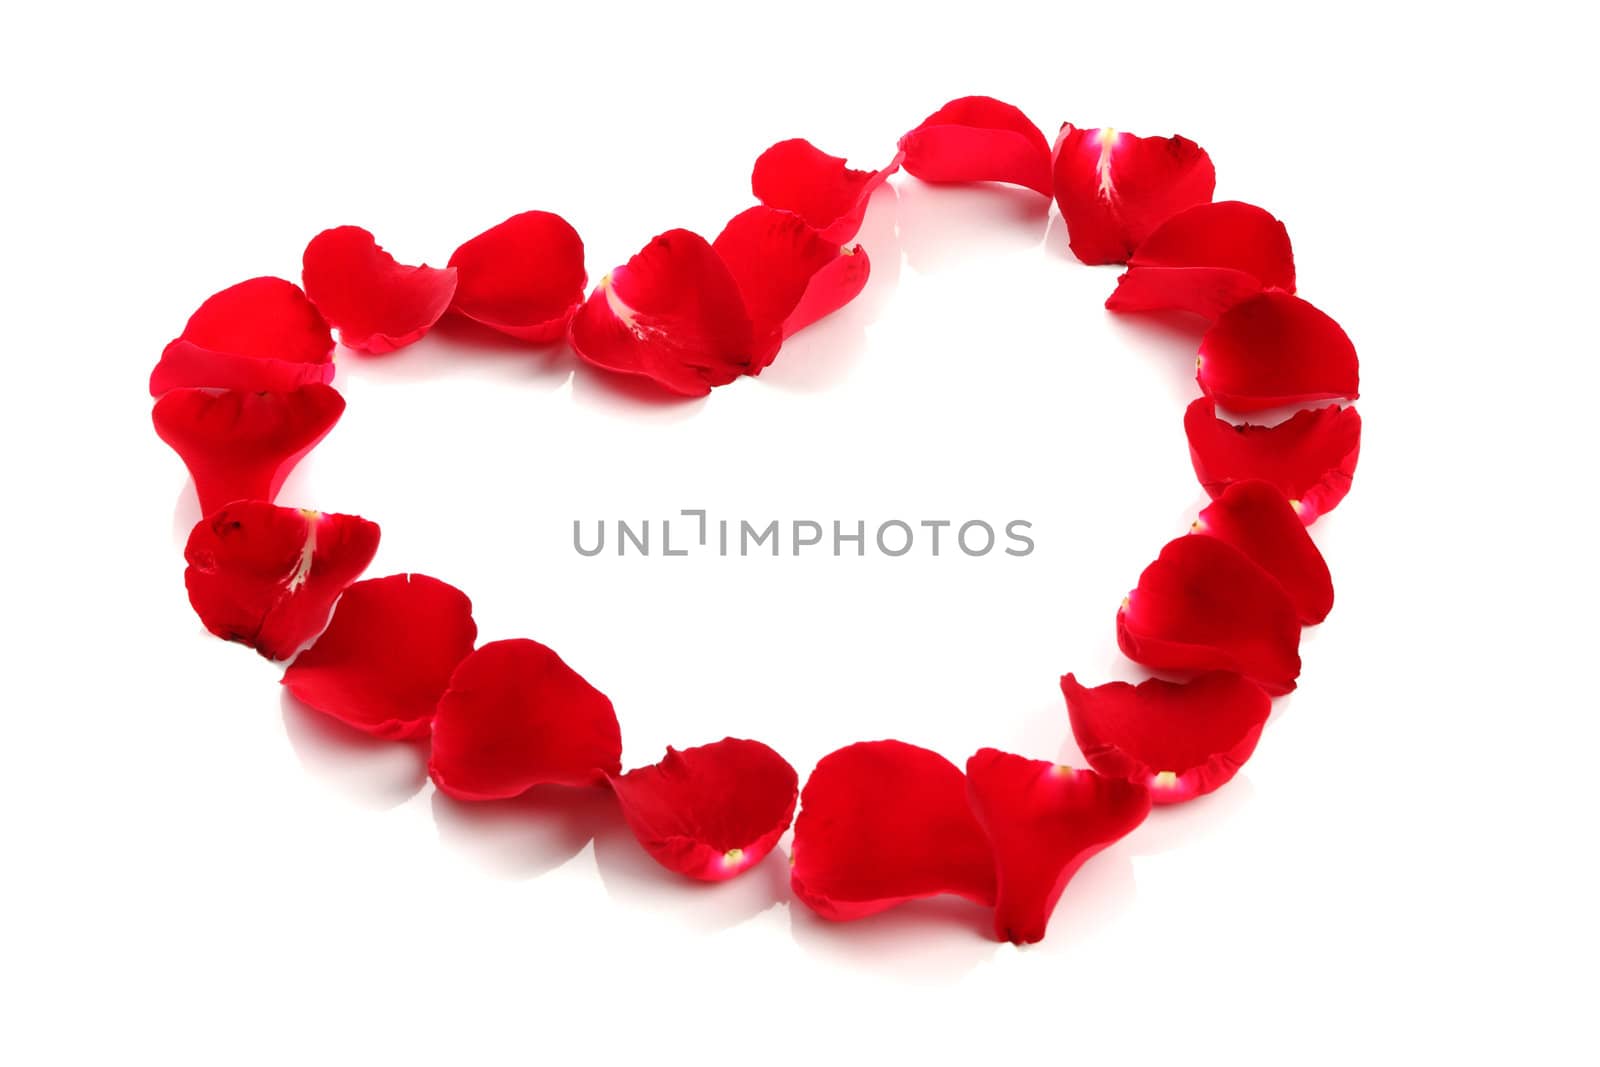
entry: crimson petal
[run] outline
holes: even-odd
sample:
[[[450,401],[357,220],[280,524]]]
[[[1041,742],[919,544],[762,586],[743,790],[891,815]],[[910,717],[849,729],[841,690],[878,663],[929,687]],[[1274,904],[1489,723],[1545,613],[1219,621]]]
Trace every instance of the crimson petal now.
[[[371,232],[356,226],[343,226],[323,231],[311,240],[304,251],[302,278],[306,294],[339,333],[342,345],[374,356],[388,353],[420,339],[450,307],[457,283],[456,270],[402,265],[377,244]]]
[[[1105,307],[1115,311],[1182,310],[1213,319],[1229,308],[1267,288],[1294,292],[1295,270],[1289,235],[1283,224],[1263,209],[1236,200],[1196,205],[1168,218],[1137,246]]]
[[[1250,298],[1224,312],[1201,339],[1196,375],[1203,391],[1223,408],[1246,412],[1324,399],[1355,399],[1358,394],[1358,357],[1344,330],[1330,317],[1302,299],[1286,293],[1267,291]]]
[[[1053,151],[1053,192],[1068,229],[1070,247],[1077,258],[1087,264],[1123,263],[1165,221],[1182,210],[1211,201],[1216,176],[1210,157],[1198,144],[1184,137],[1141,137],[1111,129],[1082,129],[1064,123]]]
[[[334,376],[333,341],[328,325],[297,285],[277,277],[259,277],[239,283],[210,296],[190,317],[181,335],[167,345],[148,383],[152,397],[183,387],[223,388],[249,390],[285,390],[308,384],[330,382]]]
[[[1356,409],[1334,405],[1299,412],[1277,425],[1235,425],[1216,417],[1214,403],[1203,397],[1193,402],[1185,412],[1185,425],[1193,466],[1204,489],[1215,498],[1236,482],[1253,478],[1268,481],[1283,493],[1307,526],[1335,507],[1349,492],[1359,456],[1362,420]]]
[[[584,265],[584,246],[576,230],[559,215],[542,211],[529,211],[512,217],[460,245],[447,263],[458,272],[452,307],[455,312],[498,331],[534,344],[549,344],[564,338],[573,315],[583,303],[587,276]]]
[[[340,598],[326,631],[287,668],[281,682],[303,703],[364,732],[383,738],[404,739],[427,735],[438,703],[456,666],[472,651],[477,631],[468,597],[456,588],[429,576],[402,574],[354,583]]]
[[[994,868],[988,841],[967,804],[963,772],[936,753],[897,741],[860,742],[833,752],[819,762],[803,790],[792,849],[791,884],[796,896],[824,918],[841,921],[863,918],[914,898],[953,893],[987,906],[994,902]]]
[[[973,755],[967,763],[967,791],[971,808],[991,842],[996,868],[995,932],[997,939],[1030,944],[1043,939],[1050,916],[1068,882],[1086,860],[1132,831],[1145,819],[1151,808],[1150,792],[1138,784],[985,748]]]
[[[454,670],[434,717],[430,774],[440,791],[458,800],[487,800],[514,797],[541,783],[577,786],[598,784],[620,772],[621,734],[611,702],[544,645],[523,638],[488,643],[466,657]]]
[[[763,205],[791,212],[819,232],[822,239],[837,246],[845,244],[859,232],[872,193],[901,167],[900,153],[883,169],[868,172],[847,167],[845,158],[828,155],[804,139],[796,138],[774,144],[756,159],[751,180],[753,194]]]
[[[1323,622],[1333,605],[1334,591],[1328,566],[1294,508],[1280,490],[1266,481],[1250,480],[1233,484],[1200,513],[1192,532],[1213,537],[1232,545],[1275,579],[1290,598],[1303,625]]]
[[[952,100],[899,139],[905,170],[925,182],[946,183],[995,181],[1023,186],[1049,197],[1051,193],[1050,145],[1042,132],[1016,107],[982,95]]]
[[[611,780],[627,824],[646,851],[662,866],[700,880],[717,881],[730,878],[762,861],[791,823],[797,799],[797,772],[775,751],[761,742],[729,738],[712,744],[680,751],[669,747],[661,763],[633,770]]]
[[[380,536],[379,526],[360,517],[281,507],[262,501],[238,501],[215,512],[195,525],[187,542],[185,582],[191,604],[208,630],[223,638],[247,644],[271,659],[284,660],[325,627],[335,599],[361,574],[375,554]]]
[[[1153,679],[1134,685],[1119,681],[1091,688],[1082,686],[1071,673],[1060,679],[1074,737],[1087,762],[1101,775],[1132,781],[1148,788],[1154,804],[1171,804],[1209,793],[1229,781],[1253,752],[1271,709],[1271,700],[1264,690],[1235,672],[1216,671],[1203,674],[1186,684]]]

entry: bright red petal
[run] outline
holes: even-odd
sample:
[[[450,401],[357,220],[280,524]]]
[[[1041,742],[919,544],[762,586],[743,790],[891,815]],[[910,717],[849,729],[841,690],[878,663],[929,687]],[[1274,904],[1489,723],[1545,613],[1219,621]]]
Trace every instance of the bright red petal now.
[[[582,304],[587,281],[583,242],[574,228],[558,215],[541,211],[529,211],[512,217],[462,244],[451,256],[448,266],[457,270],[457,282],[451,307],[459,314],[511,336],[537,344],[549,344],[564,338],[573,315]]]
[[[1182,671],[1231,670],[1243,674],[1275,696],[1293,690],[1300,667],[1298,648],[1301,626],[1292,603],[1277,582],[1230,545],[1210,537],[1188,536],[1171,541],[1140,577],[1137,588],[1126,598],[1116,620],[1119,645],[1129,658],[1152,669]]]
[[[577,786],[597,784],[620,772],[621,734],[611,701],[564,663],[554,651],[532,640],[516,639],[488,643],[465,658],[455,670],[436,710],[429,772],[440,790],[455,799],[471,801],[514,797],[541,783]]]
[[[338,329],[342,345],[373,356],[388,353],[420,339],[450,307],[457,283],[456,270],[402,265],[377,244],[371,232],[356,226],[344,226],[320,232],[306,247],[303,259],[303,283],[307,295],[329,322]]]
[[[181,336],[168,344],[150,378],[150,394],[157,397],[175,388],[191,387],[281,391],[307,384],[330,382],[334,375],[332,335],[326,322],[297,286],[280,278],[258,277],[235,285],[208,298],[190,317]]]
[[[1213,319],[1231,307],[1269,287],[1294,292],[1295,272],[1290,238],[1282,223],[1264,210],[1240,201],[1198,204],[1170,217],[1138,245],[1106,306],[1115,311],[1183,310]]]
[[[844,158],[831,156],[801,138],[777,142],[758,157],[752,173],[752,191],[760,203],[798,215],[826,241],[837,246],[845,244],[858,233],[872,193],[901,166],[900,154],[885,168],[873,172],[849,169]]]
[[[281,681],[301,702],[366,733],[395,740],[427,735],[438,703],[455,668],[473,649],[477,631],[468,597],[454,587],[428,576],[403,574],[355,583],[341,596],[326,631],[288,667]]]
[[[799,780],[795,771],[776,751],[760,742],[730,738],[708,745],[679,751],[669,747],[665,758],[656,765],[636,769],[612,780],[625,820],[643,847],[661,866],[697,879],[711,881],[728,879],[763,860],[789,826],[795,810]]]
[[[1121,681],[1086,689],[1070,673],[1061,679],[1075,741],[1094,770],[1108,777],[1128,780],[1147,787],[1155,804],[1177,803],[1213,791],[1230,780],[1252,753],[1271,709],[1271,699],[1260,687],[1236,673],[1216,671],[1182,684],[1152,678],[1136,686]]]
[[[1054,148],[1053,191],[1067,226],[1073,254],[1085,264],[1126,263],[1140,244],[1168,219],[1186,209],[1212,200],[1216,175],[1208,154],[1194,142],[1182,137],[1141,137],[1110,129],[1080,129],[1064,123]]]
[[[315,384],[284,392],[219,391],[185,388],[169,391],[156,402],[152,417],[157,434],[180,456],[192,475],[203,515],[235,500],[273,500],[289,472],[331,429],[346,407],[340,394],[327,385]]]
[[[838,750],[819,761],[802,793],[792,849],[791,883],[796,896],[823,917],[840,921],[862,918],[914,898],[950,893],[987,905],[994,903],[994,869],[988,841],[967,805],[963,772],[938,754],[896,741],[861,742]]]
[[[659,235],[627,263],[602,279],[572,322],[571,340],[580,356],[601,368],[649,378],[672,392],[689,396],[705,396],[712,387],[726,384],[752,369],[752,328],[736,281],[720,257],[702,237],[679,228]]]
[[[1043,133],[1016,107],[988,97],[972,96],[951,101],[899,139],[905,170],[923,181],[936,183],[1001,182],[1023,186],[1047,196],[1051,196],[1050,147]]]
[[[324,628],[335,600],[361,574],[375,554],[379,539],[379,526],[360,517],[279,507],[260,501],[242,501],[230,504],[199,522],[192,531],[184,553],[188,565],[185,576],[190,602],[208,630],[221,637],[247,644],[271,659],[284,660]]]
[[[1263,292],[1224,312],[1201,339],[1197,375],[1202,390],[1220,406],[1244,412],[1327,399],[1355,399],[1358,394],[1358,361],[1356,351],[1342,328],[1331,318],[1300,298],[1282,292]]]
[[[1336,506],[1349,491],[1359,455],[1362,419],[1356,409],[1334,405],[1299,412],[1286,421],[1272,426],[1236,425],[1215,417],[1215,404],[1201,397],[1186,410],[1185,425],[1192,461],[1201,484],[1212,497],[1218,497],[1230,484],[1249,479],[1262,479],[1281,490],[1307,526]]]
[[[1136,828],[1151,811],[1150,793],[1141,785],[1043,761],[1032,760],[991,749],[981,749],[967,763],[967,792],[972,809],[991,842],[997,875],[995,929],[996,939],[1031,944],[1044,938],[1048,921],[1065,886],[1085,861]]]
[[[711,245],[735,280],[752,324],[753,348],[752,373],[770,365],[785,335],[784,325],[800,304],[816,276],[840,258],[840,248],[826,241],[799,216],[774,208],[757,205],[734,217]]]
[[[861,293],[869,280],[871,265],[865,249],[860,245],[839,250],[839,254],[813,276],[800,301],[783,323],[782,334],[785,339],[822,318],[841,309]]]
[[[1323,622],[1333,605],[1334,591],[1328,567],[1293,506],[1278,488],[1266,481],[1253,480],[1234,483],[1201,512],[1192,532],[1214,537],[1233,546],[1273,577],[1289,596],[1302,623],[1313,624]]]

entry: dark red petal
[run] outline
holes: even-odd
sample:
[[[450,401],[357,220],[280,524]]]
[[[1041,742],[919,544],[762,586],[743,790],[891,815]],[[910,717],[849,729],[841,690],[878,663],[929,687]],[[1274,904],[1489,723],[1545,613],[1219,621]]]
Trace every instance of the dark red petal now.
[[[1123,263],[1165,220],[1186,209],[1212,200],[1216,175],[1208,154],[1194,142],[1182,137],[1142,137],[1110,129],[1080,129],[1064,123],[1054,146],[1053,191],[1067,226],[1073,254],[1085,264]]]
[[[899,139],[905,170],[923,181],[941,183],[994,181],[1019,185],[1051,196],[1050,145],[1042,132],[1016,107],[982,95],[952,100]]]
[[[279,278],[259,276],[211,295],[190,317],[180,337],[169,343],[149,379],[152,397],[182,387],[224,388],[250,390],[288,390],[305,384],[330,382],[334,376],[333,341],[328,325],[297,285]]]
[[[1170,217],[1138,245],[1105,307],[1117,311],[1184,310],[1212,319],[1238,303],[1270,287],[1293,293],[1296,275],[1289,235],[1282,223],[1263,209],[1236,200],[1196,205]]]
[[[1214,403],[1201,397],[1186,410],[1185,427],[1194,468],[1203,487],[1214,498],[1236,481],[1261,478],[1281,490],[1307,526],[1338,504],[1349,491],[1359,456],[1361,421],[1358,411],[1333,405],[1299,412],[1276,426],[1235,425],[1216,417]]]
[[[187,543],[185,580],[191,604],[209,631],[223,638],[246,643],[271,659],[286,659],[324,627],[334,602],[370,563],[379,542],[379,526],[360,517],[280,507],[261,501],[236,501],[196,524]]]
[[[231,501],[250,499],[271,502],[290,471],[331,429],[346,407],[339,393],[327,385],[313,384],[285,392],[220,391],[185,388],[169,391],[154,404],[153,420],[157,435],[178,453],[193,477],[202,514],[209,514]]]
[[[456,269],[401,265],[377,244],[371,232],[356,226],[344,226],[320,232],[306,247],[303,259],[303,282],[307,296],[339,332],[342,345],[372,355],[388,353],[415,341],[424,335],[451,305],[457,282]]]
[[[1203,674],[1185,684],[1152,679],[1135,686],[1120,681],[1087,689],[1070,673],[1060,680],[1074,736],[1085,758],[1102,776],[1130,780],[1147,788],[1156,804],[1176,803],[1213,791],[1231,779],[1252,753],[1271,709],[1271,699],[1259,686],[1233,672],[1216,671]]]
[[[701,236],[677,228],[657,236],[627,263],[602,279],[572,322],[571,340],[580,357],[602,368],[651,379],[674,393],[700,397],[752,370],[752,329],[737,283],[722,259]]]
[[[611,702],[544,645],[524,638],[488,643],[465,658],[456,669],[438,705],[434,721],[430,773],[438,789],[457,800],[509,799],[539,784],[577,786],[603,783],[608,776],[620,773],[621,734]]]
[[[301,702],[366,733],[395,740],[427,735],[438,703],[455,668],[473,649],[477,631],[468,597],[456,588],[429,576],[403,574],[355,583],[339,600],[326,631],[288,667],[281,681]]]
[[[819,762],[802,792],[791,856],[791,882],[795,896],[825,918],[841,921],[865,917],[911,899],[951,892],[987,906],[994,902],[994,866],[988,842],[967,804],[963,772],[936,753],[897,741],[860,742],[833,752]]]
[[[1289,597],[1271,577],[1230,545],[1210,537],[1188,536],[1171,541],[1141,575],[1137,587],[1125,600],[1116,620],[1119,645],[1129,658],[1153,669],[1182,671],[1231,670],[1243,674],[1275,696],[1293,690],[1300,667],[1298,648],[1301,626]]]
[[[837,246],[845,244],[858,233],[872,193],[901,166],[900,154],[884,169],[873,171],[849,169],[844,158],[831,156],[801,138],[781,141],[763,152],[754,165],[751,182],[754,195],[762,204],[798,215],[826,241]]]
[[[973,812],[990,840],[997,873],[995,931],[997,939],[1019,943],[1035,943],[1044,937],[1048,921],[1065,886],[1085,861],[1131,831],[1143,821],[1152,807],[1149,792],[1142,785],[986,748],[973,755],[967,763],[967,792]]]
[[[1243,553],[1276,580],[1289,597],[1304,625],[1323,622],[1333,605],[1334,591],[1328,566],[1297,513],[1280,489],[1265,481],[1253,480],[1234,483],[1201,512],[1192,532],[1221,539]]]
[[[1358,361],[1356,351],[1342,328],[1333,319],[1302,299],[1283,292],[1263,292],[1238,304],[1221,315],[1201,340],[1196,374],[1202,390],[1219,405],[1236,411],[1245,412],[1326,399],[1355,399],[1358,394]]]
[[[611,780],[625,819],[642,846],[662,866],[702,881],[725,880],[762,861],[791,823],[797,799],[797,772],[775,751],[761,742],[728,738],[709,745],[679,751],[669,747],[661,763],[633,770]]]
[[[572,317],[583,302],[587,280],[582,239],[560,215],[541,211],[529,211],[512,217],[460,245],[447,263],[458,272],[452,307],[459,314],[511,336],[537,344],[548,344],[564,338]]]

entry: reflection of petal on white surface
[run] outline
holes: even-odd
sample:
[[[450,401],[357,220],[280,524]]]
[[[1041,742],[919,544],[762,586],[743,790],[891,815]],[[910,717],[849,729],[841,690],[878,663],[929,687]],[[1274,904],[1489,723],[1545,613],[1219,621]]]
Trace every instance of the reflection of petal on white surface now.
[[[285,731],[293,752],[307,771],[336,791],[364,805],[381,809],[396,807],[418,793],[426,779],[426,742],[399,742],[376,738],[351,728],[326,715],[309,708],[284,689],[281,694],[281,707]]]
[[[532,878],[562,866],[583,850],[601,829],[614,824],[627,832],[610,791],[599,787],[591,789],[541,786],[513,799],[482,802],[458,802],[436,791],[430,796],[431,810],[440,841],[449,848],[468,856],[475,864],[496,877],[516,880]]]

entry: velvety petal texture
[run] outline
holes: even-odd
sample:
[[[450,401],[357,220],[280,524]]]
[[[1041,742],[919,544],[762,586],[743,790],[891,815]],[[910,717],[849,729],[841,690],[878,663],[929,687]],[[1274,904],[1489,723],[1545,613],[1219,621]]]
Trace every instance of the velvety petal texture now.
[[[982,749],[968,760],[966,782],[971,808],[991,843],[997,875],[995,930],[996,939],[1029,944],[1043,939],[1050,916],[1069,880],[1090,857],[1129,833],[1143,821],[1152,807],[1149,792],[1141,785],[1043,761],[1029,759],[991,749]]]
[[[304,291],[329,323],[338,329],[342,345],[370,355],[382,355],[419,340],[451,306],[457,283],[456,269],[402,265],[377,244],[371,232],[354,226],[344,226],[320,232],[306,247],[303,259]]]
[[[1291,600],[1303,625],[1322,623],[1333,606],[1334,590],[1328,566],[1292,505],[1279,489],[1266,481],[1250,480],[1232,484],[1202,512],[1192,528],[1195,534],[1213,537],[1226,542],[1244,554],[1276,580]]]
[[[985,96],[971,96],[950,101],[899,140],[905,171],[928,183],[999,182],[1020,185],[1048,197],[1052,194],[1050,146],[1043,133],[1016,107]]]
[[[340,394],[327,385],[313,384],[283,392],[255,392],[185,388],[168,391],[155,404],[152,417],[156,433],[180,456],[193,478],[202,514],[209,514],[235,500],[273,501],[292,468],[333,428],[346,407]]]
[[[1075,739],[1089,765],[1105,777],[1128,780],[1148,788],[1154,804],[1177,803],[1213,791],[1230,780],[1253,752],[1271,709],[1271,700],[1264,690],[1235,672],[1207,672],[1184,684],[1154,679],[1136,685],[1120,682],[1085,688],[1070,673],[1060,680]]]
[[[1331,318],[1301,298],[1282,292],[1264,292],[1248,299],[1223,313],[1202,338],[1196,376],[1204,393],[1219,405],[1241,413],[1325,399],[1355,399],[1358,394],[1358,358],[1354,347],[1341,327]]]
[[[1115,311],[1188,311],[1211,319],[1261,291],[1276,288],[1292,294],[1295,288],[1295,269],[1289,234],[1281,222],[1260,207],[1236,201],[1197,204],[1168,218],[1137,246],[1106,307]]]
[[[730,878],[760,862],[772,850],[793,819],[798,793],[798,777],[793,767],[771,748],[757,741],[728,738],[712,744],[680,751],[669,747],[662,762],[611,779],[626,822],[646,851],[662,866],[695,879],[715,882]]]
[[[1349,491],[1360,454],[1361,418],[1356,409],[1333,405],[1299,412],[1278,425],[1236,425],[1216,417],[1214,402],[1202,397],[1191,404],[1185,413],[1185,425],[1193,466],[1203,487],[1213,498],[1222,494],[1232,483],[1252,479],[1266,480],[1286,496],[1303,522],[1308,525],[1339,503]]]
[[[354,583],[340,598],[326,631],[287,668],[281,682],[304,704],[367,734],[390,739],[409,739],[428,735],[438,702],[458,664],[473,650],[477,632],[468,597],[459,590],[429,576],[403,574]]]
[[[934,752],[897,741],[861,742],[835,751],[818,762],[802,793],[791,858],[791,883],[795,896],[825,918],[842,921],[865,917],[911,899],[949,893],[989,906],[994,902],[994,868],[988,840],[967,803],[964,776],[959,768]]]
[[[447,264],[457,272],[452,311],[508,335],[534,344],[548,344],[564,339],[571,320],[583,302],[587,280],[582,239],[562,216],[542,211],[528,211],[512,217],[459,246]]]
[[[199,522],[192,530],[185,551],[185,580],[191,604],[208,630],[222,638],[245,643],[273,660],[286,659],[324,628],[336,598],[363,573],[375,554],[379,539],[379,526],[360,517],[280,507],[260,501],[243,501],[227,505]]]
[[[434,715],[430,774],[438,789],[455,799],[471,801],[514,797],[539,784],[575,786],[599,784],[620,772],[621,734],[611,701],[570,668],[555,652],[534,640],[516,639],[488,643],[466,657],[455,670]]]
[[[1124,263],[1160,225],[1179,212],[1212,199],[1216,176],[1210,157],[1198,144],[1184,137],[1142,137],[1109,128],[1081,129],[1064,123],[1054,146],[1053,192],[1068,229],[1070,248],[1078,259],[1087,264]]]
[[[148,384],[153,397],[183,387],[280,391],[314,383],[327,383],[334,377],[333,340],[328,325],[297,285],[277,277],[259,277],[234,285],[208,298],[190,317],[181,335],[166,346]]]
[[[829,155],[805,140],[797,138],[778,142],[757,158],[751,180],[753,195],[764,205],[796,214],[826,241],[839,247],[850,241],[859,231],[872,193],[899,169],[902,157],[898,153],[888,166],[872,172],[848,168],[845,158]]]

